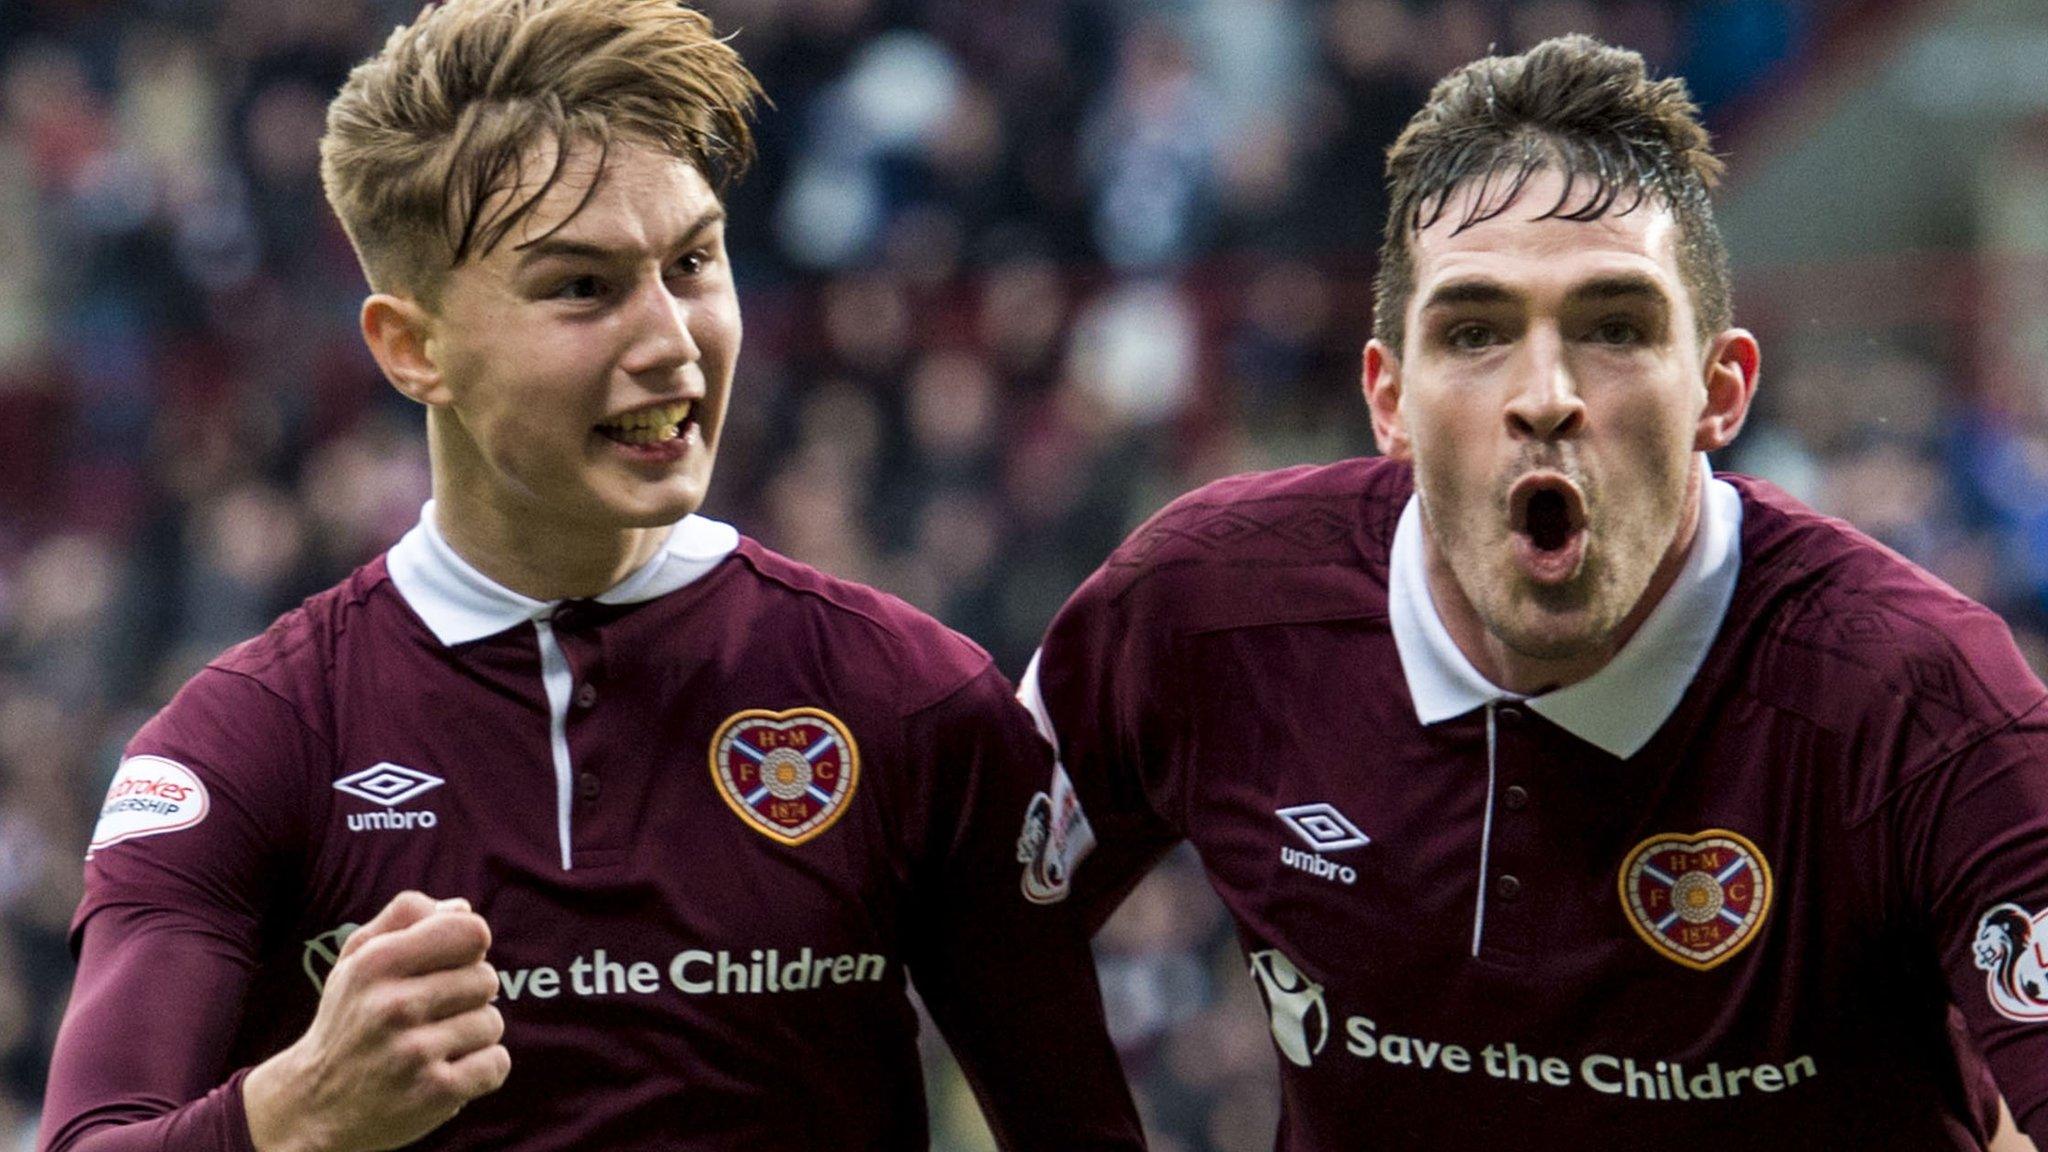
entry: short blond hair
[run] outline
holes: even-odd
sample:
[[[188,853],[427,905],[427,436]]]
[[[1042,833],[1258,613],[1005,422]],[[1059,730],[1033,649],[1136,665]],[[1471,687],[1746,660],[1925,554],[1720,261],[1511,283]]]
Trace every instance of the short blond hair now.
[[[407,293],[432,304],[447,272],[494,249],[561,178],[573,151],[595,147],[600,161],[620,141],[658,148],[694,165],[720,192],[753,161],[754,145],[749,119],[763,93],[730,44],[715,35],[708,17],[673,0],[446,0],[395,31],[378,53],[355,68],[331,105],[320,148],[323,185],[374,290]],[[537,158],[553,166],[537,184],[526,181],[525,166]]]

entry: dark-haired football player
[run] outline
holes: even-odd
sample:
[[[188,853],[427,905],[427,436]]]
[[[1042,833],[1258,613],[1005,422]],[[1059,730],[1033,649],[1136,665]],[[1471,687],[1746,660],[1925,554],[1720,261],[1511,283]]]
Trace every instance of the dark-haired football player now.
[[[2000,1088],[2036,1141],[2048,1138],[2048,698],[1996,617],[1842,523],[1818,515],[1764,482],[1711,473],[1705,455],[1737,437],[1758,383],[1758,341],[1732,322],[1725,257],[1708,202],[1720,168],[1681,81],[1650,79],[1637,55],[1573,36],[1448,75],[1389,153],[1390,204],[1363,392],[1385,457],[1227,479],[1179,500],[1140,529],[1060,612],[1023,687],[1063,760],[1038,812],[1044,846],[1026,881],[1101,918],[1169,843],[1190,839],[1236,923],[1281,1055],[1284,1149],[1981,1150],[1997,1126]]]

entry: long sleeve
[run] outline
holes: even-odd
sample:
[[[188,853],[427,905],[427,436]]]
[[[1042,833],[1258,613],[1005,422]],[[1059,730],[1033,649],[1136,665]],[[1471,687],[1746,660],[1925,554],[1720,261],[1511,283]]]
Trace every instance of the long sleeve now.
[[[930,757],[929,855],[921,870],[909,955],[911,977],[973,1086],[999,1143],[1013,1152],[1141,1148],[1140,1126],[1106,1027],[1087,932],[1069,905],[1037,903],[1025,896],[1018,846],[1027,811],[1050,770],[1050,754],[1000,676],[991,668],[909,722],[908,746]]]
[[[240,1071],[228,1076],[227,1057],[248,982],[249,956],[198,918],[167,910],[121,908],[96,915],[85,927],[77,981],[53,1060],[41,1148],[51,1152],[254,1152],[242,1106]]]
[[[1909,880],[1925,912],[1954,1000],[2023,1131],[2048,1148],[2048,779],[2048,703],[2016,723],[1966,749],[1907,792],[1896,813],[1900,853],[1918,875]]]
[[[73,995],[55,1047],[39,1147],[46,1152],[252,1152],[235,1063],[248,992],[261,947],[263,916],[289,878],[300,793],[296,765],[318,750],[288,706],[246,676],[209,669],[137,735],[112,783],[86,867],[86,892],[71,934],[79,965]]]
[[[1056,617],[1024,677],[1018,694],[1057,753],[1048,794],[1057,852],[1047,863],[1063,893],[1071,886],[1071,902],[1091,930],[1099,927],[1172,845],[1184,837],[1185,781],[1180,759],[1180,695],[1174,688],[1168,637],[1144,610],[1143,597],[1118,586],[1126,577],[1107,564],[1079,589]]]

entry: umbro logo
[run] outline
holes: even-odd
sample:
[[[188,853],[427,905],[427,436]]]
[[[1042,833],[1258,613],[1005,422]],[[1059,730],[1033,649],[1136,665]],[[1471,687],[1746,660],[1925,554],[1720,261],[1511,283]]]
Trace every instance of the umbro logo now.
[[[1275,814],[1311,848],[1323,852],[1343,850],[1370,844],[1370,838],[1335,807],[1327,803],[1313,803],[1278,809]]]
[[[412,800],[446,782],[442,778],[390,762],[381,762],[371,767],[336,780],[333,787],[342,793],[377,804],[389,809]],[[432,828],[439,822],[436,813],[430,810],[414,812],[377,811],[348,813],[345,818],[349,830]]]
[[[403,803],[443,784],[444,779],[390,762],[382,762],[372,767],[337,780],[333,786],[339,791],[389,807]]]
[[[1325,803],[1313,803],[1277,809],[1275,813],[1287,827],[1309,847],[1308,851],[1282,844],[1279,857],[1284,865],[1320,878],[1350,885],[1356,883],[1357,873],[1354,868],[1327,859],[1322,853],[1357,848],[1370,843],[1370,837],[1332,805]]]

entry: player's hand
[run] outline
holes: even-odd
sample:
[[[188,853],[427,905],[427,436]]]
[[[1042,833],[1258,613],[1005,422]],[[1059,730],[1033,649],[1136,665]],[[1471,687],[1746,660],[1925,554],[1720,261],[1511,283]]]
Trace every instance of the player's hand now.
[[[251,1071],[242,1086],[250,1131],[258,1152],[380,1152],[412,1143],[449,1120],[467,1103],[500,1087],[510,1071],[510,1055],[501,1043],[503,1020],[492,1001],[499,987],[495,971],[484,958],[490,943],[489,927],[462,899],[437,901],[415,891],[395,897],[375,918],[349,936],[324,987],[314,1020],[300,1040]]]

